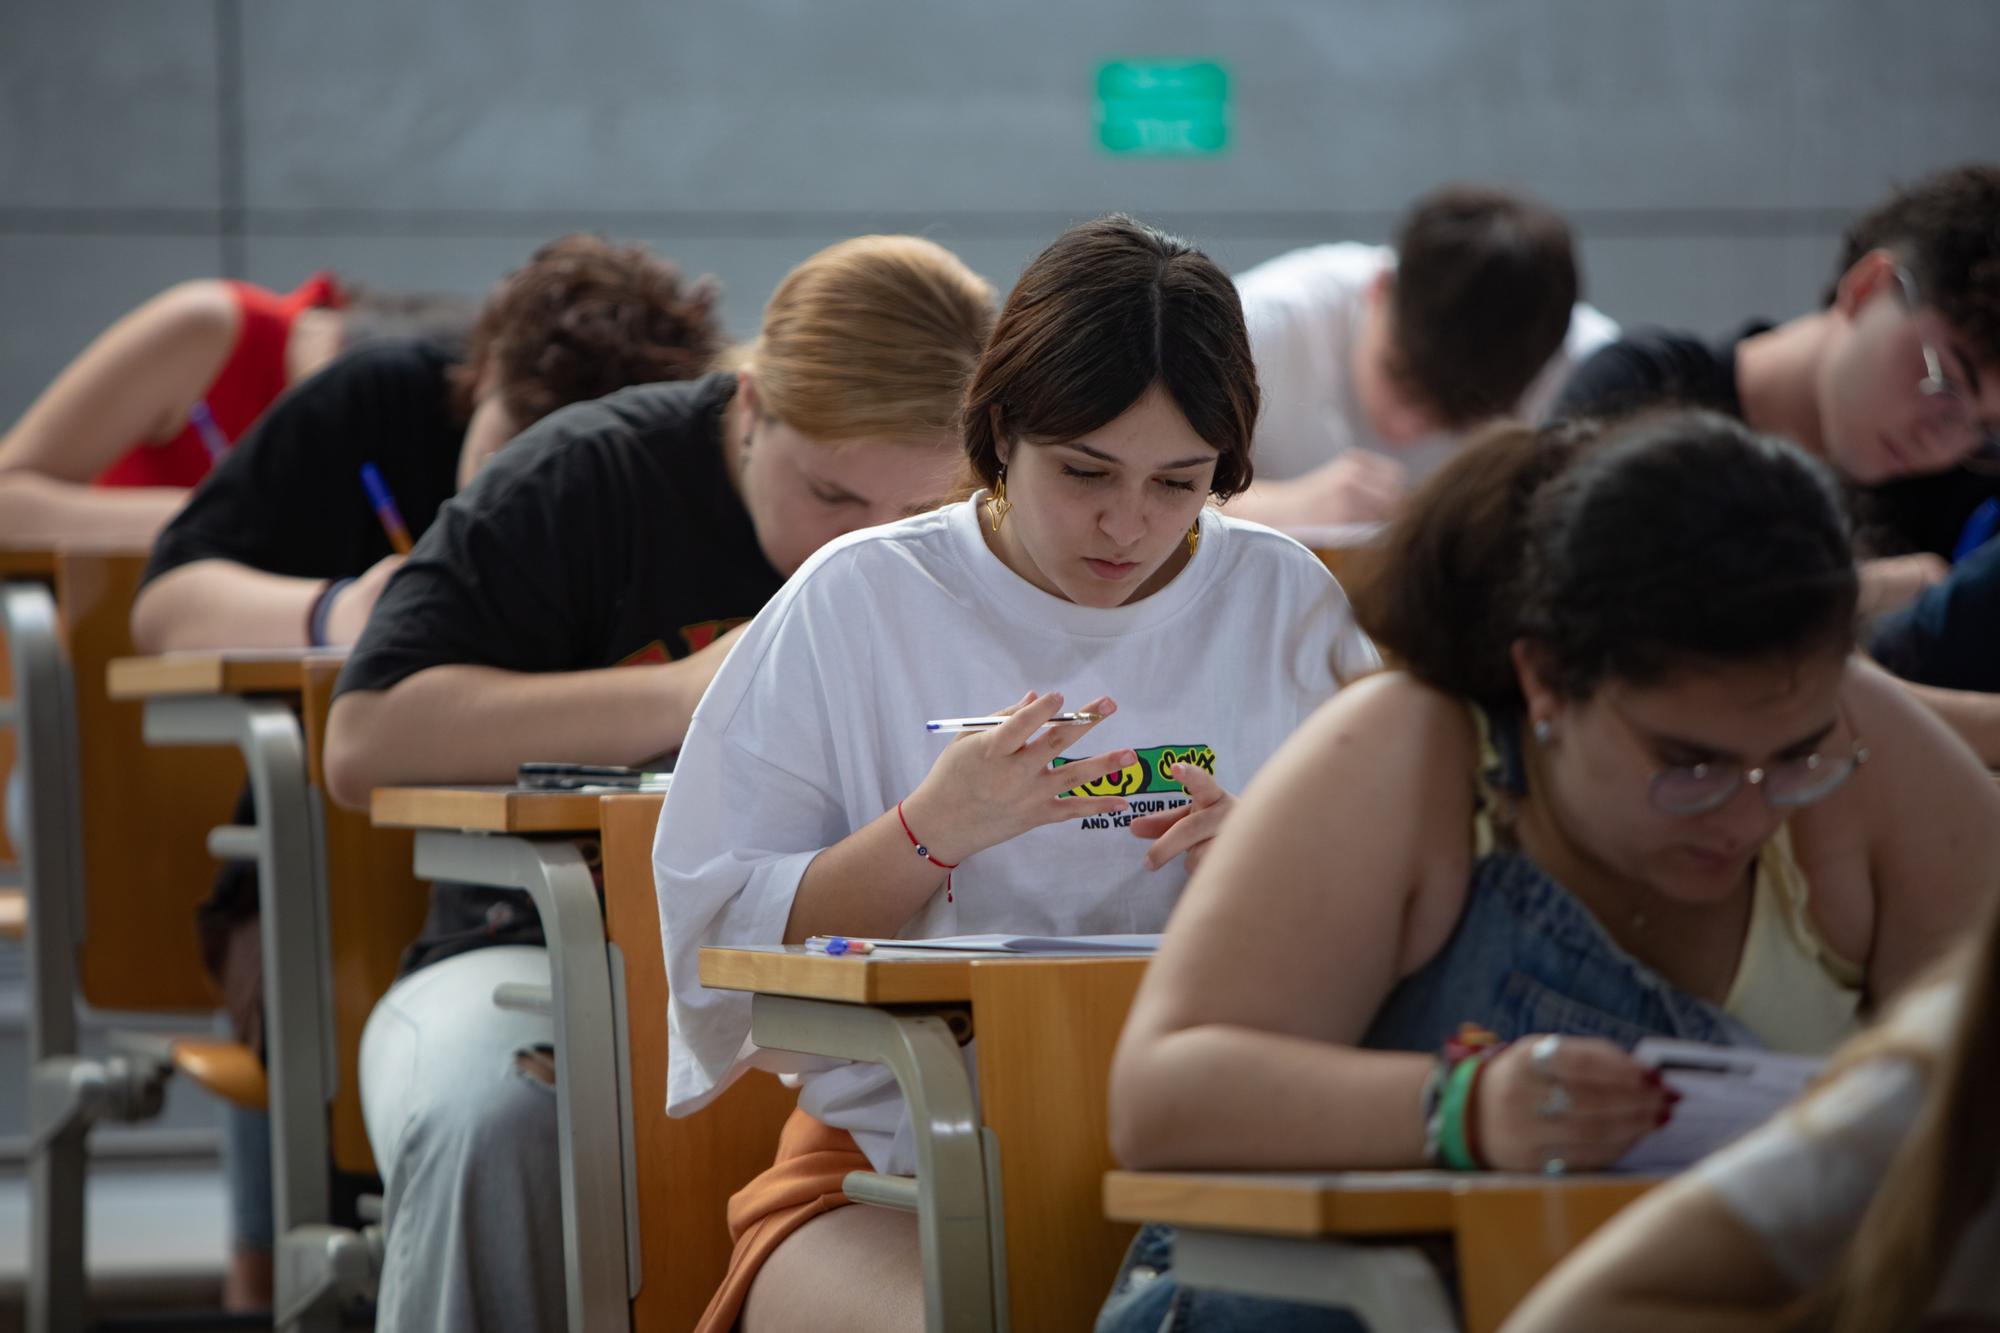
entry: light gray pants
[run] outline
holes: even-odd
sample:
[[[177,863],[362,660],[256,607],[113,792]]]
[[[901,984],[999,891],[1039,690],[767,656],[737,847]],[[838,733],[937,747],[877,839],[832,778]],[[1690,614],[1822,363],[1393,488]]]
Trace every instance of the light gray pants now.
[[[378,1002],[364,1030],[359,1062],[364,1119],[385,1188],[385,1253],[376,1326],[380,1333],[430,1333],[446,1329],[477,1333],[562,1329],[566,1321],[555,1089],[516,1066],[517,1051],[554,1043],[549,1017],[501,1009],[492,1002],[493,989],[504,981],[546,986],[550,976],[545,949],[505,945],[451,957],[402,979]]]

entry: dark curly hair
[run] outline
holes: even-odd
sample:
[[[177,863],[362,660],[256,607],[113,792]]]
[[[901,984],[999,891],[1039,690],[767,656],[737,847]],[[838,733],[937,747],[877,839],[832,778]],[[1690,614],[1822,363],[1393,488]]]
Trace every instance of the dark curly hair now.
[[[1833,304],[1839,278],[1870,251],[1890,250],[1910,273],[1923,300],[1934,307],[1960,336],[1970,341],[1980,362],[2000,362],[2000,166],[1973,164],[1939,172],[1903,190],[1862,218],[1847,232],[1839,267],[1824,303]]]
[[[453,372],[454,395],[462,412],[469,413],[478,384],[491,372],[507,410],[521,429],[566,404],[594,399],[630,385],[692,378],[703,373],[724,344],[716,309],[719,291],[711,278],[686,283],[675,266],[654,256],[642,245],[619,245],[596,235],[569,234],[542,245],[525,265],[506,276],[486,301],[473,328],[467,360]]]

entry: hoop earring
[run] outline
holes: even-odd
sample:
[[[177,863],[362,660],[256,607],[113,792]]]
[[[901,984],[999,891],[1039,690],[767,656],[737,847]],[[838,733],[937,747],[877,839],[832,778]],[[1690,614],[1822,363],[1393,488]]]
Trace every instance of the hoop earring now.
[[[1198,550],[1201,541],[1200,524],[1198,517],[1187,533],[1185,538],[1189,554],[1191,558]]]
[[[1006,516],[1011,509],[1011,502],[1006,498],[1005,473],[1004,467],[997,475],[990,495],[984,506],[988,516],[992,532],[998,533]]]

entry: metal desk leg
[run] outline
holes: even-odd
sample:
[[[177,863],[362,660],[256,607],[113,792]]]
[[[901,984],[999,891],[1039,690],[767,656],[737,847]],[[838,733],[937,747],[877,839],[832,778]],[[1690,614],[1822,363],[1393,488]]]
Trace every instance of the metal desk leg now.
[[[59,1102],[68,1068],[77,1057],[76,951],[83,934],[83,883],[73,682],[62,646],[53,596],[43,585],[14,583],[0,588],[0,614],[4,620],[14,680],[18,763],[27,783],[21,860],[28,913],[26,944],[30,1004],[28,1040],[31,1086]],[[30,1163],[28,1328],[33,1333],[83,1328],[86,1297],[84,1191],[86,1122],[65,1119],[61,1127],[38,1125]]]
[[[275,1221],[279,1248],[276,1281],[280,1328],[317,1332],[338,1328],[338,1312],[328,1303],[311,1304],[324,1264],[323,1228],[330,1218],[328,1114],[336,1081],[323,842],[318,801],[308,783],[306,755],[298,719],[288,704],[227,696],[148,701],[143,729],[148,744],[234,745],[245,757],[258,813],[254,839],[259,874]]]
[[[591,870],[571,841],[420,830],[416,837],[415,866],[420,878],[526,890],[536,906],[548,944],[556,1034],[557,1100],[567,1303],[571,1333],[622,1332],[630,1327],[619,1081],[612,985],[602,912]]]
[[[1005,1279],[994,1263],[993,1226],[982,1134],[961,1047],[946,1019],[935,1013],[896,1010],[760,994],[753,997],[752,1040],[760,1046],[881,1064],[892,1070],[912,1117],[917,1158],[916,1191],[925,1283],[926,1328],[930,1330],[975,1330],[990,1333],[1002,1327],[997,1285]]]

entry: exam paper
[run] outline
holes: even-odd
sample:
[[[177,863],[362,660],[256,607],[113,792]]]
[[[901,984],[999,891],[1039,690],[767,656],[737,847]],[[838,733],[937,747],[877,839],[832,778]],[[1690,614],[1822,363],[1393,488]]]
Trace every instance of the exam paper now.
[[[1157,934],[1131,934],[1052,937],[989,934],[915,939],[868,939],[876,949],[911,949],[962,952],[988,952],[1026,954],[1118,955],[1148,955],[1157,951],[1161,936]]]
[[[1798,1097],[1824,1064],[1821,1058],[1647,1037],[1633,1050],[1636,1059],[1660,1069],[1667,1086],[1683,1094],[1670,1123],[1643,1139],[1613,1166],[1615,1170],[1656,1172],[1681,1170],[1752,1130]]]

